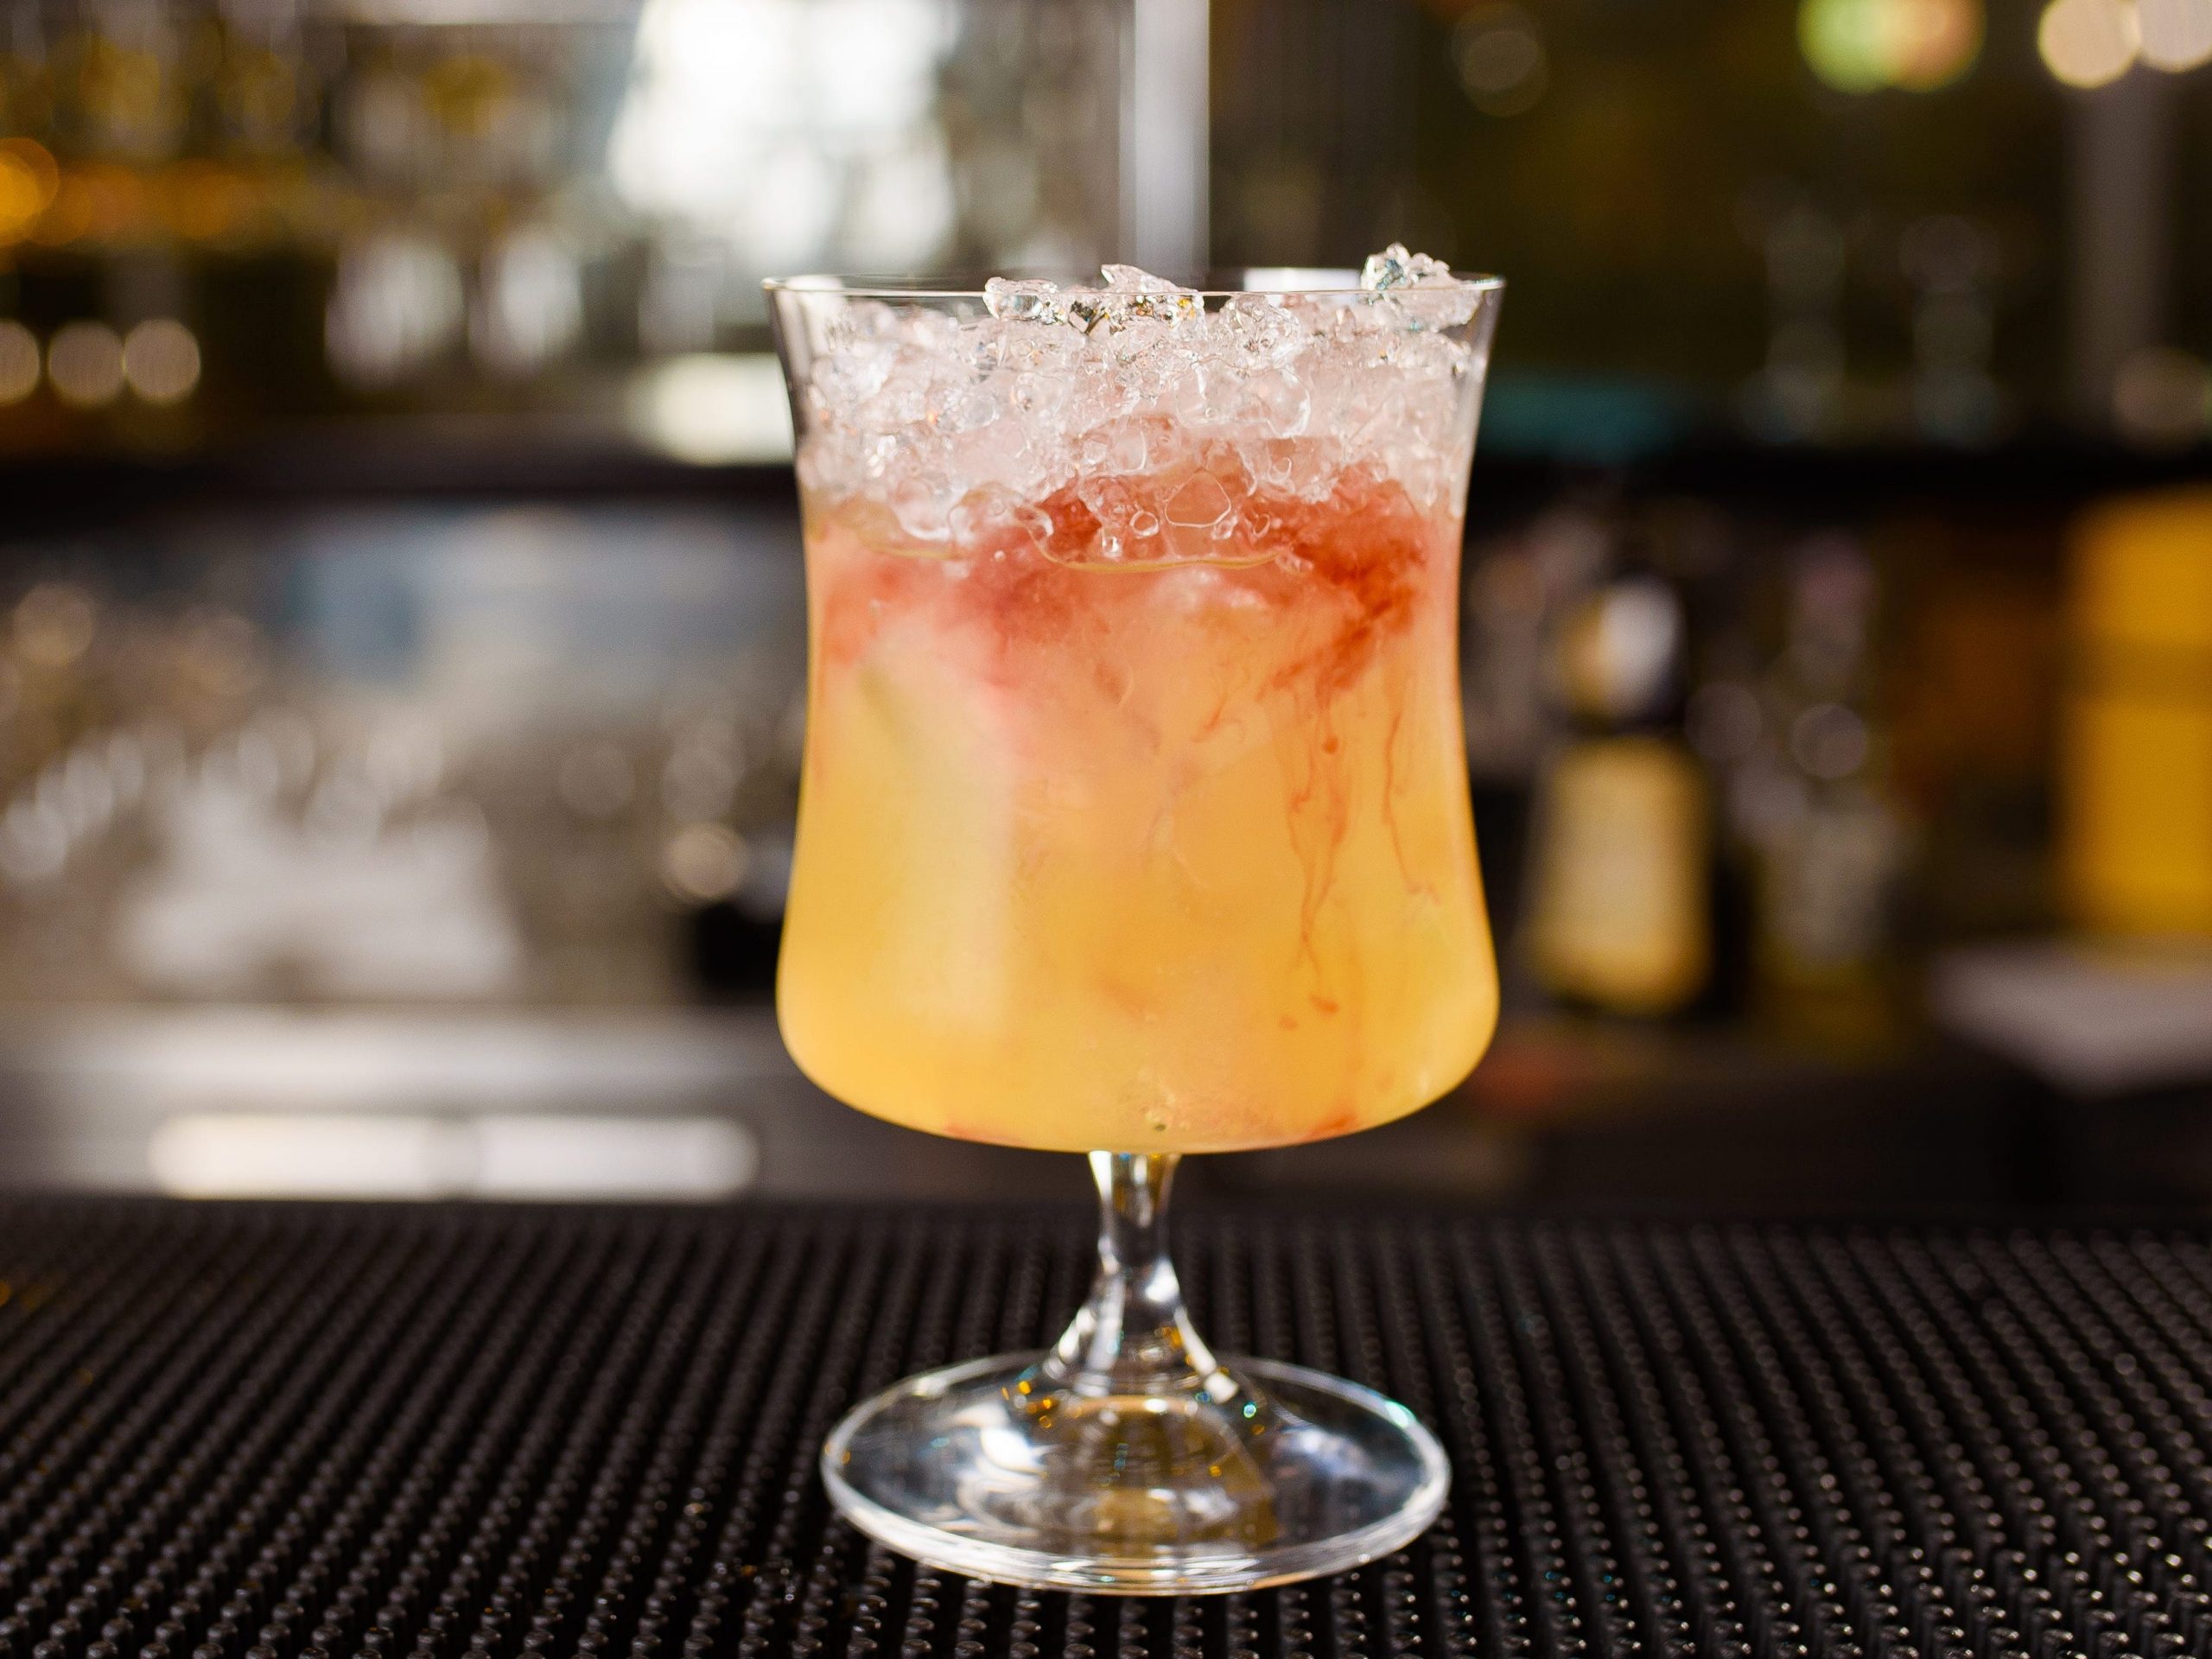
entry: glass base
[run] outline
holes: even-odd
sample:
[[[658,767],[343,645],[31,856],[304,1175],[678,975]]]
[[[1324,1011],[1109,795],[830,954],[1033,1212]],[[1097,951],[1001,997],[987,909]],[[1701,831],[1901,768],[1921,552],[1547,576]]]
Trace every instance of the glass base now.
[[[1227,1362],[1195,1393],[1090,1392],[1055,1381],[1050,1355],[987,1358],[910,1377],[865,1402],[840,1422],[823,1447],[822,1473],[836,1509],[871,1538],[934,1567],[998,1582],[1073,1590],[1160,1596],[1243,1591],[1351,1568],[1396,1550],[1421,1533],[1440,1512],[1449,1486],[1449,1468],[1435,1438],[1404,1408],[1350,1382],[1293,1365],[1251,1359]]]

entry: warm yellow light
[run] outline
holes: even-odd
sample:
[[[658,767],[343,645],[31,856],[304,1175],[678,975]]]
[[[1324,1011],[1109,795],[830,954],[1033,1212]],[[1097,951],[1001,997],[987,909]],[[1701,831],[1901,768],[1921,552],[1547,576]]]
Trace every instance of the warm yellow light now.
[[[169,166],[157,178],[152,193],[163,220],[175,233],[196,241],[226,237],[248,219],[257,204],[255,186],[232,170],[203,160],[186,160]]]
[[[30,139],[11,139],[0,145],[0,248],[25,238],[53,198],[53,179],[41,176],[22,145],[35,149]]]
[[[99,322],[78,321],[64,325],[53,337],[48,348],[47,370],[57,394],[67,404],[86,409],[112,402],[124,386],[123,346],[114,330]]]
[[[0,320],[0,405],[18,402],[29,396],[37,385],[41,366],[40,348],[35,335],[24,325],[12,320]]]
[[[143,228],[148,190],[140,175],[129,168],[108,162],[73,162],[59,175],[53,200],[31,233],[34,240],[47,246],[61,246],[80,239],[102,241],[126,236]]]
[[[2142,46],[2141,20],[2134,0],[2050,0],[2042,16],[2038,29],[2038,48],[2046,67],[2061,83],[2088,89],[2106,85],[2124,75],[2135,61]]]
[[[2150,67],[2171,73],[2183,73],[2212,60],[2212,0],[2138,0],[2141,57]]]
[[[0,246],[23,238],[54,198],[59,180],[58,168],[50,154],[33,139],[21,137],[0,139]]]
[[[1840,91],[1860,94],[1891,88],[1930,92],[1958,79],[1977,59],[1985,31],[1981,0],[1804,0],[1799,12],[1799,44],[1808,64],[1823,81]]]
[[[197,340],[189,328],[175,319],[155,319],[139,323],[130,330],[123,345],[123,372],[133,391],[142,399],[158,405],[172,404],[188,397],[199,382],[202,360]]]

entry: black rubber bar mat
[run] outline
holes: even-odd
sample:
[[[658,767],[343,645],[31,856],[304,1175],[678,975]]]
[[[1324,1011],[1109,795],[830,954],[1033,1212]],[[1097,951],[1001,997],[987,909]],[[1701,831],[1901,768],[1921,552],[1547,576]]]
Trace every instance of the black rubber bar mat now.
[[[1789,1228],[1341,1217],[1190,1217],[1179,1251],[1201,1326],[1224,1349],[1302,1360],[1390,1391],[1437,1427],[1457,1466],[1446,1517],[1413,1548],[1351,1575],[1249,1596],[1154,1602],[1030,1593],[914,1568],[829,1518],[813,1463],[823,1432],[855,1397],[918,1367],[1040,1342],[1072,1306],[1090,1266],[1083,1219],[988,1211],[371,1209],[38,1200],[0,1208],[0,1653],[223,1659],[298,1655],[822,1655],[918,1659],[1444,1656],[2212,1656],[2207,1522],[2212,1520],[2212,1237],[2197,1229]]]

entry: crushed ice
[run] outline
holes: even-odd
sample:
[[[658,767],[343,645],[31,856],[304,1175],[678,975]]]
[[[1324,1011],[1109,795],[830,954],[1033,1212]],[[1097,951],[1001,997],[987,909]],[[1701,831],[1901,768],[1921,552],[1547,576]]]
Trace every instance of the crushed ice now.
[[[1474,289],[1454,275],[1445,263],[1424,254],[1410,253],[1402,244],[1395,243],[1365,260],[1359,282],[1363,290],[1387,296],[1415,325],[1433,328],[1461,327],[1472,318],[1478,300]]]
[[[915,543],[950,551],[973,539],[1017,533],[1044,548],[1053,528],[1040,504],[1071,486],[1099,523],[1096,557],[1133,564],[1212,558],[1264,516],[1251,499],[1260,491],[1319,498],[1351,463],[1364,464],[1396,480],[1418,503],[1433,503],[1458,488],[1473,399],[1465,395],[1479,344],[1457,334],[1475,317],[1481,291],[1438,261],[1395,244],[1366,260],[1357,289],[1337,293],[1238,293],[1209,311],[1202,296],[1130,265],[1107,265],[1099,289],[994,277],[984,288],[985,315],[971,317],[862,300],[823,300],[806,390],[808,422],[798,461],[809,488],[833,496],[863,493],[884,502]]]

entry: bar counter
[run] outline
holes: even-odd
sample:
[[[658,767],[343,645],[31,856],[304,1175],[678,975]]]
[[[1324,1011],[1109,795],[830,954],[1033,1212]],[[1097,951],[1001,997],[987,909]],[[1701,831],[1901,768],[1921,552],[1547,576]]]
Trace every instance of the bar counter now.
[[[1391,1655],[2012,1656],[2212,1655],[2207,1551],[2212,1521],[2212,1233],[2201,1224],[1778,1224],[1197,1211],[1178,1243],[1195,1313],[1218,1347],[1323,1366],[1394,1394],[1439,1429],[1457,1471],[1445,1519],[1412,1548],[1351,1575],[1246,1596],[1158,1602],[1027,1593],[915,1568],[830,1518],[813,1464],[823,1433],[857,1396],[922,1365],[1042,1343],[1072,1308],[1092,1264],[1086,1219],[1072,1210],[315,1206],[70,1198],[10,1201],[0,1227],[0,1653],[226,1659],[399,1654],[896,1655],[901,1659]]]

